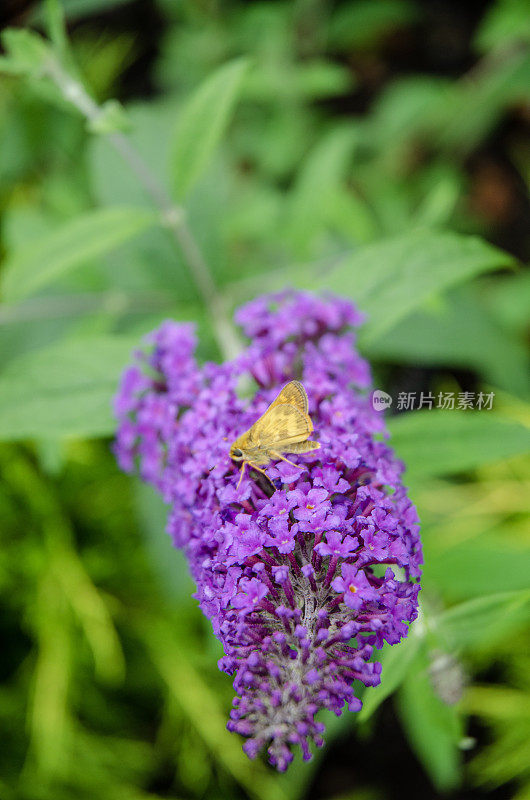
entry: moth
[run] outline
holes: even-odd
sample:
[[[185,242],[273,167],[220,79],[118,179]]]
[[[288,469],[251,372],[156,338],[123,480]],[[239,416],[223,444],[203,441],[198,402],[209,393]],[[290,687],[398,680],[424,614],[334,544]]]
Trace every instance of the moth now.
[[[281,391],[265,412],[251,427],[234,441],[230,448],[230,458],[237,462],[243,462],[240,476],[236,489],[240,484],[247,464],[254,469],[266,475],[265,471],[257,465],[266,465],[272,460],[281,459],[294,466],[299,466],[285,458],[283,454],[305,453],[320,447],[318,442],[309,439],[314,427],[308,413],[308,397],[303,385],[298,381],[290,381]]]

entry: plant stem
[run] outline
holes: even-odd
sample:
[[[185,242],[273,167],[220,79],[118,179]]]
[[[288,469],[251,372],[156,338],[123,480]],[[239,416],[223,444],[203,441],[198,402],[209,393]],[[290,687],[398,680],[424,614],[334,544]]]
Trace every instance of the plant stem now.
[[[105,134],[107,139],[135,175],[162,214],[163,221],[170,233],[178,249],[182,253],[195,284],[207,308],[220,350],[224,358],[233,358],[241,351],[241,345],[228,315],[224,300],[219,293],[213,277],[196,240],[187,222],[185,208],[173,203],[168,193],[127,137],[121,131]],[[51,60],[46,63],[45,72],[60,90],[64,98],[80,111],[91,124],[97,123],[105,112],[89,95],[81,83],[68,74],[56,60]]]

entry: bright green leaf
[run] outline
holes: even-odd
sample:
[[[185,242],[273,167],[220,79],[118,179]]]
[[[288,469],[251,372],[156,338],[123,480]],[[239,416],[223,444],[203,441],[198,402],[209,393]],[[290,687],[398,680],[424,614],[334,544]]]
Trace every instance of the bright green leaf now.
[[[415,477],[454,474],[525,452],[530,448],[530,431],[522,425],[494,414],[490,411],[424,410],[410,412],[390,419],[388,424],[392,437],[392,446],[399,458],[405,462],[408,476]]]
[[[520,42],[530,43],[530,6],[528,0],[499,0],[488,7],[479,24],[478,29],[474,36],[474,45],[477,50],[486,53],[490,50],[499,50],[512,47]]]
[[[99,114],[95,120],[89,122],[89,128],[92,132],[105,135],[121,131],[128,130],[131,126],[130,121],[122,105],[117,101],[112,99],[107,101],[101,106]]]
[[[14,75],[18,75],[22,74],[24,70],[21,69],[20,65],[17,65],[15,60],[5,56],[0,56],[0,74]]]
[[[106,254],[114,248],[132,238],[156,223],[157,219],[156,214],[137,208],[120,207],[85,212],[37,241],[14,253],[4,263],[3,297],[6,302],[18,301],[34,293],[68,272],[97,257]]]
[[[52,57],[51,49],[44,39],[36,33],[27,29],[17,28],[8,28],[2,33],[1,42],[7,54],[7,62],[11,64],[10,71],[17,72],[21,74],[35,74],[41,71],[46,61]]]
[[[46,12],[45,10],[47,24],[48,34],[51,40],[57,49],[62,60],[68,49],[64,9],[60,0],[46,0]]]
[[[363,333],[363,339],[368,342],[388,331],[401,319],[422,305],[431,297],[478,274],[511,265],[513,261],[512,257],[478,238],[447,232],[435,232],[427,230],[417,230],[366,246],[340,263],[337,268],[329,272],[321,283],[322,288],[330,289],[350,296],[369,317]]]
[[[98,336],[59,343],[38,351],[31,352],[10,363],[0,376],[0,440],[68,436],[85,437],[111,435],[116,426],[112,411],[112,399],[117,389],[120,373],[129,361],[138,341],[124,337]]]
[[[172,166],[173,184],[176,196],[180,199],[190,190],[205,168],[216,147],[223,136],[230,117],[247,63],[245,59],[238,59],[221,67],[200,86],[182,111],[177,128],[172,157]]]

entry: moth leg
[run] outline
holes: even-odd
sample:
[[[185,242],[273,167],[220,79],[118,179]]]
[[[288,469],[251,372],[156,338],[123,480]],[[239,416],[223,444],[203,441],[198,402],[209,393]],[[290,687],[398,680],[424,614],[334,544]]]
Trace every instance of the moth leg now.
[[[240,473],[240,477],[236,487],[236,491],[240,485],[243,478],[245,468],[248,463],[249,467],[262,473],[266,476],[269,481],[271,481],[267,474],[264,470],[257,466],[252,462],[244,461]]]
[[[275,451],[270,451],[271,456],[274,458],[280,459],[284,461],[297,468],[303,469],[303,466],[301,465],[296,464],[286,458],[281,454]]]
[[[245,461],[244,461],[240,471],[240,475],[236,488],[236,492],[239,487],[243,478],[244,473],[247,462]]]
[[[249,466],[250,467],[255,470],[260,472],[266,476],[268,478],[266,471],[257,466],[252,462],[248,462]]]
[[[263,474],[274,491],[276,490],[276,488],[273,482],[269,476],[268,475],[266,471],[255,465],[251,462],[248,462],[250,467],[255,470],[260,472]]]

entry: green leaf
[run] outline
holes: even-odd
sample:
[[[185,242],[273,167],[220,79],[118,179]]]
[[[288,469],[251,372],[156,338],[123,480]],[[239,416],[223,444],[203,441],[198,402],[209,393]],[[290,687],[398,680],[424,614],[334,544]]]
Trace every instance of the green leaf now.
[[[490,411],[423,410],[409,412],[390,419],[388,424],[392,437],[391,443],[399,458],[405,462],[408,476],[417,477],[441,475],[458,473],[525,452],[530,448],[530,431],[523,425],[501,417]]]
[[[189,569],[186,558],[182,550],[174,546],[166,529],[168,514],[168,508],[159,493],[155,491],[153,487],[136,479],[134,491],[135,504],[140,525],[143,532],[147,550],[160,578],[162,585],[171,601],[176,601],[182,604],[189,602],[194,604],[191,599],[194,589],[194,585],[189,573]]]
[[[431,128],[433,117],[443,103],[447,92],[447,82],[441,78],[423,74],[413,76],[401,77],[386,84],[374,101],[370,115],[365,118],[366,144],[385,157],[397,151],[402,155],[404,144],[421,140]],[[385,194],[394,187],[390,186],[386,175],[379,166],[372,178],[376,178],[378,192],[384,196],[374,198],[378,205],[385,202]]]
[[[519,591],[503,592],[476,598],[458,605],[447,610],[436,619],[437,631],[443,633],[451,647],[474,648],[483,643],[489,643],[509,634],[512,627],[530,622],[530,588]]]
[[[451,220],[456,207],[462,195],[462,178],[456,171],[450,168],[444,169],[445,165],[428,172],[424,178],[425,185],[422,199],[414,215],[415,223],[423,227],[433,228],[443,226]]]
[[[505,528],[501,528],[498,533],[484,533],[464,541],[458,540],[448,545],[444,536],[437,535],[436,527],[432,532],[428,529],[423,537],[425,561],[423,579],[424,585],[451,599],[463,599],[484,595],[489,596],[493,587],[500,592],[515,590],[523,590],[528,588],[530,569],[530,553],[527,547],[509,538]]]
[[[348,127],[337,127],[321,140],[304,161],[290,196],[288,228],[287,232],[294,245],[297,254],[306,258],[315,250],[315,239],[321,236],[328,220],[329,208],[332,199],[341,185],[345,185],[350,159],[356,143],[356,132]]]
[[[381,683],[365,692],[363,699],[363,706],[358,715],[359,722],[363,722],[369,718],[384,700],[394,692],[406,677],[412,664],[416,658],[422,641],[420,635],[416,633],[415,622],[408,635],[401,643],[391,646],[386,644],[380,656],[378,654],[376,660],[380,660],[382,667]]]
[[[528,308],[530,308],[530,270],[521,271],[517,274],[499,277],[495,276],[486,286],[486,299],[492,314],[496,316],[504,328],[511,330],[524,337],[526,333],[528,324]]]
[[[500,388],[523,395],[527,392],[529,384],[528,356],[524,346],[511,331],[506,331],[489,312],[476,292],[469,291],[472,287],[466,287],[452,293],[447,303],[419,310],[403,320],[388,333],[368,343],[365,349],[369,358],[386,362],[405,363],[430,366],[437,364],[450,367],[462,367],[474,369],[481,373],[487,382]]]
[[[62,0],[62,4],[65,13],[69,21],[76,21],[80,18],[86,18],[101,11],[107,12],[130,1],[131,0]],[[38,6],[28,11],[30,21],[33,24],[42,24],[44,17],[42,6]]]
[[[17,75],[23,74],[24,70],[12,59],[6,56],[0,56],[0,74],[14,75],[19,76]]]
[[[142,640],[147,646],[150,656],[160,675],[167,685],[170,694],[215,758],[256,800],[288,800],[288,796],[278,785],[277,778],[258,759],[250,764],[237,739],[226,735],[226,710],[218,694],[214,692],[208,677],[197,663],[197,653],[186,652],[181,637],[176,636],[174,625],[154,617],[145,619]]]
[[[120,207],[85,212],[44,237],[11,255],[4,264],[3,296],[6,302],[18,301],[36,292],[48,284],[84,263],[109,252],[114,248],[139,234],[157,222],[156,215],[143,209]]]
[[[361,310],[367,312],[369,318],[363,332],[363,340],[369,342],[391,329],[397,322],[422,305],[431,297],[478,274],[514,264],[512,257],[478,238],[453,233],[416,230],[365,247],[346,259],[335,269],[329,272],[321,283],[321,287],[349,295],[353,298]]]
[[[138,343],[137,339],[109,336],[95,336],[56,344],[42,350],[31,352],[10,363],[0,376],[0,440],[15,440],[31,438],[70,436],[82,437],[111,435],[116,426],[112,411],[112,399],[117,389],[120,374],[131,358],[131,353]]]
[[[255,66],[246,79],[243,92],[245,99],[260,103],[271,103],[276,106],[284,101],[292,103],[301,100],[308,102],[338,95],[352,90],[354,76],[344,65],[316,58],[293,61],[287,56],[290,63],[286,64],[283,60],[265,60]]]
[[[330,193],[326,216],[328,226],[333,232],[357,245],[369,242],[380,236],[379,224],[371,207],[361,195],[356,190],[345,185],[336,187],[335,191]]]
[[[388,31],[394,31],[402,26],[415,20],[419,13],[417,5],[406,0],[379,0],[375,2],[371,0],[356,0],[356,2],[342,5],[331,18],[329,37],[334,47],[349,53],[355,50],[372,46]]]
[[[13,72],[32,75],[40,73],[47,60],[54,57],[51,49],[44,39],[38,34],[27,29],[20,29],[8,28],[1,34],[1,42],[7,54],[6,63],[12,65],[7,68]]]
[[[64,9],[60,0],[46,0],[46,18],[48,34],[62,61],[68,50],[68,43],[66,29]]]
[[[411,669],[398,694],[398,704],[400,719],[411,746],[438,791],[448,791],[460,784],[460,754],[458,745],[462,738],[461,724],[455,707],[446,705],[433,691],[423,659],[418,659],[414,668]]]
[[[94,133],[102,135],[106,135],[120,131],[126,131],[132,126],[123,106],[117,101],[112,99],[105,102],[100,108],[100,112],[96,119],[90,122],[88,128]]]
[[[242,58],[223,66],[200,85],[183,110],[177,128],[172,157],[172,171],[175,194],[178,199],[182,199],[201,175],[214,151],[224,134],[248,62]]]
[[[480,22],[477,31],[474,36],[474,46],[480,52],[487,52],[491,50],[498,50],[512,47],[519,42],[530,43],[530,6],[527,0],[497,0],[497,2],[491,5],[486,11]]]
[[[501,120],[504,109],[519,103],[527,103],[530,98],[530,54],[527,47],[513,47],[499,53],[497,58],[484,61],[482,68],[473,81],[463,81],[453,84],[445,99],[444,105],[440,107],[437,128],[433,130],[434,146],[456,152],[460,158],[469,153],[482,142]]]

